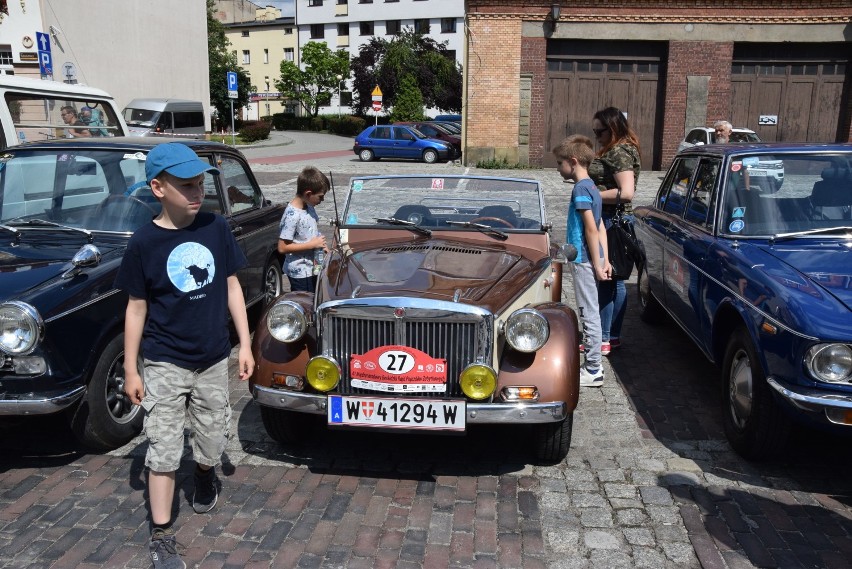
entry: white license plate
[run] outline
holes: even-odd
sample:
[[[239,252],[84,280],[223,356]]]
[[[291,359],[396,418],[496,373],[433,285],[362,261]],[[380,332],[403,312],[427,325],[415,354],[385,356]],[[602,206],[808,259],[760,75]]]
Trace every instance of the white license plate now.
[[[416,429],[451,430],[463,431],[465,427],[465,401],[414,399],[358,397],[330,395],[328,399],[328,409],[327,420],[329,425],[350,425],[370,427],[386,427]]]
[[[766,170],[756,169],[749,169],[748,171],[750,176],[760,177],[764,177],[768,175]]]

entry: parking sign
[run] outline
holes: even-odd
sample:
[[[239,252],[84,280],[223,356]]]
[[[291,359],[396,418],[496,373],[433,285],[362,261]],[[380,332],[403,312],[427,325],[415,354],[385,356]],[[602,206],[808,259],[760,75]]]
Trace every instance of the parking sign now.
[[[237,72],[227,72],[227,83],[228,97],[234,99],[238,98],[238,87]]]
[[[48,34],[41,32],[36,32],[38,48],[38,55],[40,74],[42,78],[48,77],[52,79],[53,75],[53,70],[51,49],[50,40]]]

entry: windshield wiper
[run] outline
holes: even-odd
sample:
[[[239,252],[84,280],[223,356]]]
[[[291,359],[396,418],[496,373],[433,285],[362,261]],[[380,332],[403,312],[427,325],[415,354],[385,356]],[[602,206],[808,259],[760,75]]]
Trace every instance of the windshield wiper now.
[[[822,228],[793,232],[774,235],[770,241],[772,242],[792,239],[801,236],[824,234],[845,233],[852,233],[852,227],[848,226],[841,226],[835,227]]]
[[[402,220],[391,217],[389,218],[376,218],[376,222],[402,226],[422,235],[431,236],[432,232],[428,229],[419,226],[415,223],[406,220]]]
[[[504,232],[486,225],[478,223],[474,223],[466,221],[445,221],[449,225],[459,226],[467,228],[474,228],[485,234],[486,234],[500,240],[504,240],[508,239],[508,235]]]
[[[93,241],[92,231],[80,228],[65,225],[50,221],[39,219],[32,219],[22,220],[20,217],[6,222],[6,226],[11,228],[20,226],[37,227],[50,227],[82,234],[88,238],[89,242]]]

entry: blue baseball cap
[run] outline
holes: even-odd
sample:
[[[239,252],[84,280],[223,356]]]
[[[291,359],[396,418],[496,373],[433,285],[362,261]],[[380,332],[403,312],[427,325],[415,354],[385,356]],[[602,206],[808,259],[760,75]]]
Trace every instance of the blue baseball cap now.
[[[154,178],[164,171],[177,178],[186,179],[193,178],[205,172],[211,172],[219,175],[219,170],[197,156],[195,152],[186,145],[179,143],[164,143],[156,146],[147,155],[145,167],[146,178],[149,185]]]

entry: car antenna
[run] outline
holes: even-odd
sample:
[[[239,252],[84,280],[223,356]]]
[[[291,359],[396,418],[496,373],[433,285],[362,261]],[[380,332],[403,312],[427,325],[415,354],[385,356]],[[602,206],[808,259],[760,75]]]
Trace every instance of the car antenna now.
[[[333,179],[333,173],[329,170],[329,175],[332,197],[334,205],[334,211],[335,215],[333,223],[334,227],[334,240],[338,247],[340,246],[340,220],[337,202],[336,197],[335,187]]]

